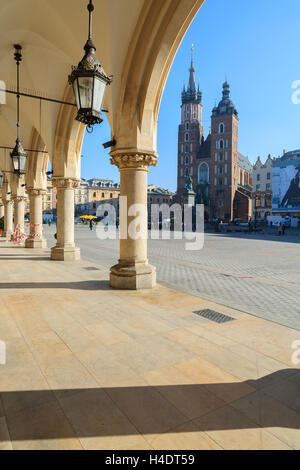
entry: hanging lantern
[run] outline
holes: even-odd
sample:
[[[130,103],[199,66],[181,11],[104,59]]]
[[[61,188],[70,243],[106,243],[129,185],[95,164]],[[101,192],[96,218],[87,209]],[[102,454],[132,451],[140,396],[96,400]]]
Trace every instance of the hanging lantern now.
[[[26,168],[27,154],[24,150],[21,142],[17,137],[16,144],[13,150],[10,154],[11,155],[14,172],[15,173],[19,175],[19,176],[26,173]]]
[[[101,115],[102,105],[106,88],[112,81],[112,77],[107,76],[102,67],[95,54],[96,48],[91,38],[92,13],[94,9],[92,0],[88,3],[89,19],[89,34],[88,39],[84,47],[85,53],[84,57],[79,63],[77,67],[72,67],[72,72],[69,78],[69,83],[72,84],[78,112],[75,119],[87,125],[87,131],[92,132],[94,124],[99,124],[102,122]]]
[[[17,135],[16,144],[13,150],[10,154],[12,161],[14,172],[19,175],[25,174],[26,170],[26,163],[27,155],[20,140],[20,107],[19,100],[20,102],[19,87],[20,89],[19,82],[19,66],[22,59],[22,55],[21,53],[22,47],[19,45],[15,45],[15,51],[14,56],[17,66],[17,125],[16,123],[17,129]]]
[[[0,169],[0,190],[3,186],[4,182],[4,175]]]

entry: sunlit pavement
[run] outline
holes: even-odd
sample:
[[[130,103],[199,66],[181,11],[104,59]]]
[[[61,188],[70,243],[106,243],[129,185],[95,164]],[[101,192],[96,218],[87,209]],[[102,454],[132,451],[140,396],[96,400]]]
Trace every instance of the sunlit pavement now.
[[[199,251],[185,251],[186,240],[149,240],[149,262],[156,266],[158,281],[163,284],[224,305],[300,330],[300,234],[290,231],[283,237],[278,237],[275,230],[265,234],[206,234],[204,248]],[[81,248],[82,257],[87,260],[91,260],[107,268],[117,263],[119,251],[119,240],[97,240],[95,229],[91,232],[87,226],[76,226],[75,232],[76,242]],[[54,245],[54,239],[55,227],[46,228],[46,233],[50,246]]]
[[[109,289],[108,270],[87,259],[75,263],[49,261],[49,249],[39,252],[14,246],[0,240],[0,338],[6,344],[6,365],[0,365],[0,449],[280,449],[300,449],[300,405],[299,400],[300,366],[296,364],[297,352],[293,347],[300,338],[298,331],[183,293],[161,286],[149,291],[117,291]],[[234,320],[217,324],[194,313],[207,308],[229,316]]]

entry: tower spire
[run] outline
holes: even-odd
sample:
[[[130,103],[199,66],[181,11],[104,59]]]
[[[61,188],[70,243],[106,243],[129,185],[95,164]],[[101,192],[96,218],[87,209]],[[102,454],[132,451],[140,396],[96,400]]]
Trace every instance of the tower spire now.
[[[194,44],[192,44],[191,53],[191,66],[189,70],[190,73],[189,80],[188,90],[193,93],[197,92],[196,91],[195,75],[195,71],[194,67],[193,58]]]

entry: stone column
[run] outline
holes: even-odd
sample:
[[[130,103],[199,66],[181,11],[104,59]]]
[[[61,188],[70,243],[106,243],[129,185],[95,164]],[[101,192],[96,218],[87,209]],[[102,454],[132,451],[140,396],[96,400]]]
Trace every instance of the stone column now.
[[[69,261],[80,260],[80,251],[79,247],[76,247],[74,241],[74,189],[78,187],[80,183],[80,180],[69,178],[52,178],[53,185],[57,188],[57,245],[51,249],[51,259],[54,260]]]
[[[15,229],[17,225],[19,225],[20,231],[24,233],[24,226],[25,206],[26,198],[23,196],[13,196],[14,206],[15,210],[14,219],[14,227]]]
[[[4,228],[3,237],[6,237],[9,241],[13,232],[13,203],[11,200],[7,200],[5,201],[4,202]]]
[[[30,200],[30,233],[28,237],[25,242],[25,248],[47,248],[47,243],[43,235],[43,197],[46,193],[46,191],[42,189],[27,188],[27,192],[29,196]]]
[[[148,231],[147,202],[147,175],[149,165],[156,166],[157,160],[156,154],[136,152],[111,152],[111,163],[117,165],[120,171],[120,197],[127,196],[127,210],[125,214],[120,209],[120,258],[118,264],[112,267],[110,271],[110,285],[115,288],[122,289],[144,289],[154,287],[156,282],[156,268],[148,264],[147,253],[147,235]],[[139,217],[139,231],[142,235],[133,238],[131,230],[133,227],[135,218]],[[135,203],[141,205],[143,210],[135,215],[128,215],[130,209]]]
[[[0,206],[0,218],[4,217],[4,206],[2,203]]]

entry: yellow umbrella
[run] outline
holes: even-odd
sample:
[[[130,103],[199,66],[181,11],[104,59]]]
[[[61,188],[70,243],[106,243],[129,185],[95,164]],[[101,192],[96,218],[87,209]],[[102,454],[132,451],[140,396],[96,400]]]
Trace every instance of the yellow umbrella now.
[[[96,219],[97,217],[96,216],[88,215],[82,215],[84,216],[80,216],[80,218],[85,219]]]

